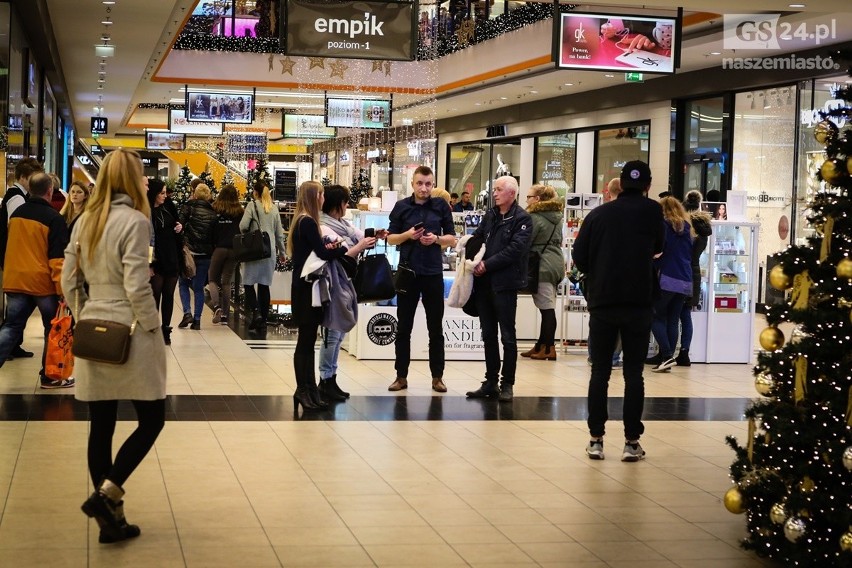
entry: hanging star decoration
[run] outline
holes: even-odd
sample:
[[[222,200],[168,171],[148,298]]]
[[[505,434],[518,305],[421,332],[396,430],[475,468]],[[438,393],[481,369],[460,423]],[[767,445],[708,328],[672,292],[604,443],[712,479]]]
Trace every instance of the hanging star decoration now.
[[[465,18],[457,31],[457,36],[459,44],[466,45],[474,38],[475,26],[474,21],[470,18]]]
[[[330,63],[331,71],[330,77],[338,76],[343,79],[344,77],[344,72],[348,69],[348,65],[338,60]]]
[[[268,63],[269,67],[268,71],[270,72],[274,70],[274,54],[270,53],[268,57]]]
[[[384,62],[382,61],[372,61],[372,67],[371,72],[379,71],[381,72],[383,68]]]
[[[295,61],[288,56],[284,58],[279,60],[282,67],[281,74],[289,73],[289,74],[293,75],[293,69],[296,63]]]
[[[323,69],[325,69],[324,64],[325,60],[321,57],[309,57],[310,62],[309,66],[309,70],[310,70],[316,67]]]
[[[385,75],[388,76],[390,75],[391,69],[391,62],[389,61],[385,61]]]

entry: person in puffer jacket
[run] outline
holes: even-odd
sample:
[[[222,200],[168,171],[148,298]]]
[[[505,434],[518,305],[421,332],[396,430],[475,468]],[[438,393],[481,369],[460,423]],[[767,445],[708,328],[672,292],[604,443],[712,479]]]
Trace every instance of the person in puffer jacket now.
[[[214,247],[214,227],[218,217],[211,204],[211,189],[204,183],[197,186],[193,194],[193,198],[185,203],[181,210],[181,222],[183,226],[184,242],[192,256],[196,267],[195,275],[191,278],[182,277],[179,281],[179,293],[184,313],[183,318],[178,327],[185,328],[191,324],[191,329],[200,331],[200,321],[204,306],[204,287],[207,282],[208,271]],[[190,286],[194,296],[193,308],[190,307]]]

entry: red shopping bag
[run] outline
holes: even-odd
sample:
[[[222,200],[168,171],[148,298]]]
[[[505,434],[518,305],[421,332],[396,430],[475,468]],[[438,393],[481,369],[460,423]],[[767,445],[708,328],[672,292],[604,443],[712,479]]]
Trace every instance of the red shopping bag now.
[[[72,354],[73,332],[72,316],[66,302],[60,301],[56,315],[52,320],[46,348],[45,361],[45,375],[51,379],[67,379],[72,376],[74,364],[74,358]]]

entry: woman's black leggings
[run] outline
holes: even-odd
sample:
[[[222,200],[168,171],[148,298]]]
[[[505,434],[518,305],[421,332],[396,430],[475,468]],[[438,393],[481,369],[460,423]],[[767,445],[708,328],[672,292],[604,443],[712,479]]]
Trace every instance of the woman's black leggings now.
[[[258,310],[262,318],[266,321],[269,313],[271,297],[269,286],[257,284],[257,293],[253,285],[244,285],[245,301],[245,305],[248,311]]]
[[[174,303],[174,293],[178,280],[178,276],[165,276],[155,273],[150,280],[156,304],[161,311],[162,315],[162,325],[165,327],[169,326],[172,318]]]
[[[555,336],[557,324],[555,312],[555,309],[540,309],[541,319],[541,323],[540,334],[538,342],[539,345],[548,347],[555,345]]]
[[[96,489],[105,478],[117,485],[122,486],[151,449],[164,425],[165,417],[165,399],[149,401],[131,400],[137,414],[138,426],[121,446],[113,462],[112,453],[112,443],[116,425],[118,400],[92,401],[88,402],[90,418],[90,430],[88,444],[88,466],[93,483]]]

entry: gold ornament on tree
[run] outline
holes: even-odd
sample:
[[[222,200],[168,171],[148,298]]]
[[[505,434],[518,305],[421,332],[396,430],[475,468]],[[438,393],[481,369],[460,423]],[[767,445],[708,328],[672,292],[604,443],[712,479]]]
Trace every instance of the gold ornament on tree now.
[[[764,350],[773,351],[780,349],[784,343],[784,334],[776,327],[768,327],[761,332],[759,336],[759,343]]]
[[[793,543],[797,542],[805,533],[807,529],[807,525],[803,519],[799,517],[791,517],[784,523],[784,533],[787,540]]]
[[[805,476],[799,485],[800,491],[804,494],[808,494],[812,493],[815,489],[815,484],[813,480],[809,476]]]
[[[845,449],[843,453],[842,460],[844,466],[848,471],[852,471],[852,446],[850,446]]]
[[[816,125],[814,129],[814,136],[818,143],[824,145],[837,138],[838,132],[837,126],[832,122],[828,120],[823,120]]]
[[[776,524],[784,524],[788,516],[785,506],[784,502],[780,502],[773,505],[770,510],[769,515],[771,521]]]
[[[771,269],[769,276],[770,285],[775,289],[783,291],[791,287],[792,283],[792,279],[784,273],[782,265],[778,264]]]
[[[804,310],[808,309],[808,301],[810,290],[813,285],[813,282],[809,275],[808,270],[806,270],[801,273],[796,275],[793,280],[793,289],[790,297],[792,308],[796,310]],[[782,337],[782,344],[783,342],[783,335]]]
[[[730,512],[736,514],[741,514],[745,512],[744,499],[742,494],[739,489],[739,487],[735,485],[726,492],[723,500],[725,508]]]
[[[761,372],[755,376],[755,388],[758,393],[763,396],[768,397],[772,396],[772,394],[775,388],[775,381],[770,374]]]
[[[842,161],[838,159],[831,159],[824,161],[820,168],[820,174],[823,180],[832,185],[837,185],[846,174],[846,164]]]
[[[794,360],[795,374],[794,399],[796,403],[801,402],[805,397],[807,390],[806,382],[807,378],[807,358],[799,354]]]
[[[841,536],[839,542],[841,550],[845,552],[852,552],[852,526],[851,528]]]
[[[836,267],[836,273],[839,278],[852,280],[852,259],[846,257],[839,261]]]
[[[830,252],[832,235],[833,232],[834,218],[828,215],[822,227],[823,238],[820,249],[820,262],[824,262]]]

